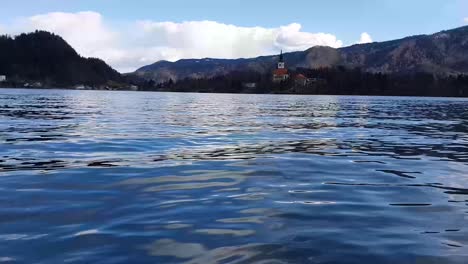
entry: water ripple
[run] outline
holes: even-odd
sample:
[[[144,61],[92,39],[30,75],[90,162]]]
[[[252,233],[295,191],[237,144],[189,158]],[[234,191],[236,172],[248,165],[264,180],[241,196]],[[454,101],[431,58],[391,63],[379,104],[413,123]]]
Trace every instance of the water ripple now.
[[[0,262],[49,263],[75,262],[82,263],[357,263],[466,263],[468,240],[468,125],[468,103],[467,99],[378,97],[184,94],[0,89],[0,104]]]

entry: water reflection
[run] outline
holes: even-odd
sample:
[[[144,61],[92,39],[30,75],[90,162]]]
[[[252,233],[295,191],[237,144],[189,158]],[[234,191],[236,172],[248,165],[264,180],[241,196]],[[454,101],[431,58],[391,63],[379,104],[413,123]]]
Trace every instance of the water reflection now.
[[[172,257],[186,259],[200,256],[206,253],[206,250],[203,245],[195,243],[179,243],[173,240],[169,239],[162,239],[155,242],[147,247],[150,255],[157,256],[170,256]]]
[[[9,90],[1,89],[0,94],[0,223],[0,260],[27,262],[98,262],[105,259],[113,263],[137,262],[142,263],[365,263],[466,263],[468,241],[467,217],[468,209],[468,101],[461,99],[361,97],[132,93],[80,91]]]

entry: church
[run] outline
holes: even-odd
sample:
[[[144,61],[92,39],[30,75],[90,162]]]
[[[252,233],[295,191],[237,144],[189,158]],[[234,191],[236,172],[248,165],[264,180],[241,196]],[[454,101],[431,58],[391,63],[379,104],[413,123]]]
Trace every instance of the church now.
[[[289,74],[287,69],[285,66],[284,59],[282,51],[281,52],[278,64],[277,63],[277,67],[273,72],[273,82],[277,83],[288,80],[289,78]]]

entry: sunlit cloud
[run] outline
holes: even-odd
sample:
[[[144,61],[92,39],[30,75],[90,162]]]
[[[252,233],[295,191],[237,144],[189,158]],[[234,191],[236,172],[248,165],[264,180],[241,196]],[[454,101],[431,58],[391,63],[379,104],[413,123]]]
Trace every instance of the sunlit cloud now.
[[[206,57],[229,58],[249,57],[262,55],[277,52],[281,49],[288,51],[294,51],[306,49],[316,45],[321,45],[335,47],[340,47],[344,44],[334,36],[330,34],[320,33],[310,33],[301,31],[301,25],[296,23],[276,28],[250,27],[241,27],[210,21],[193,21],[180,23],[166,22],[141,21],[138,24],[144,33],[145,39],[151,45],[158,47],[165,47],[173,49],[173,55],[177,55],[181,57]]]
[[[1,24],[0,25],[0,35],[3,35],[11,33],[9,31],[8,33],[7,27]]]
[[[42,15],[33,16],[27,19],[27,23],[26,26],[31,29],[41,29],[57,33],[73,44],[74,47],[90,55],[97,53],[104,48],[111,46],[116,41],[118,41],[118,35],[109,28],[104,25],[102,16],[100,14],[93,12],[81,12],[73,14],[55,12]]]
[[[358,43],[358,44],[362,44],[371,43],[373,42],[372,38],[367,32],[363,32],[361,35],[360,39]]]

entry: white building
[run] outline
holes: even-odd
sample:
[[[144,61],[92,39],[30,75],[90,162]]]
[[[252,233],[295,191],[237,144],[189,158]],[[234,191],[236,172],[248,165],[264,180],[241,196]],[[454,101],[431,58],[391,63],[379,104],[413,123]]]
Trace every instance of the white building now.
[[[6,81],[6,76],[4,75],[0,75],[0,82],[2,82]]]
[[[245,88],[255,88],[257,87],[257,83],[253,82],[246,82],[242,83],[242,86]]]

